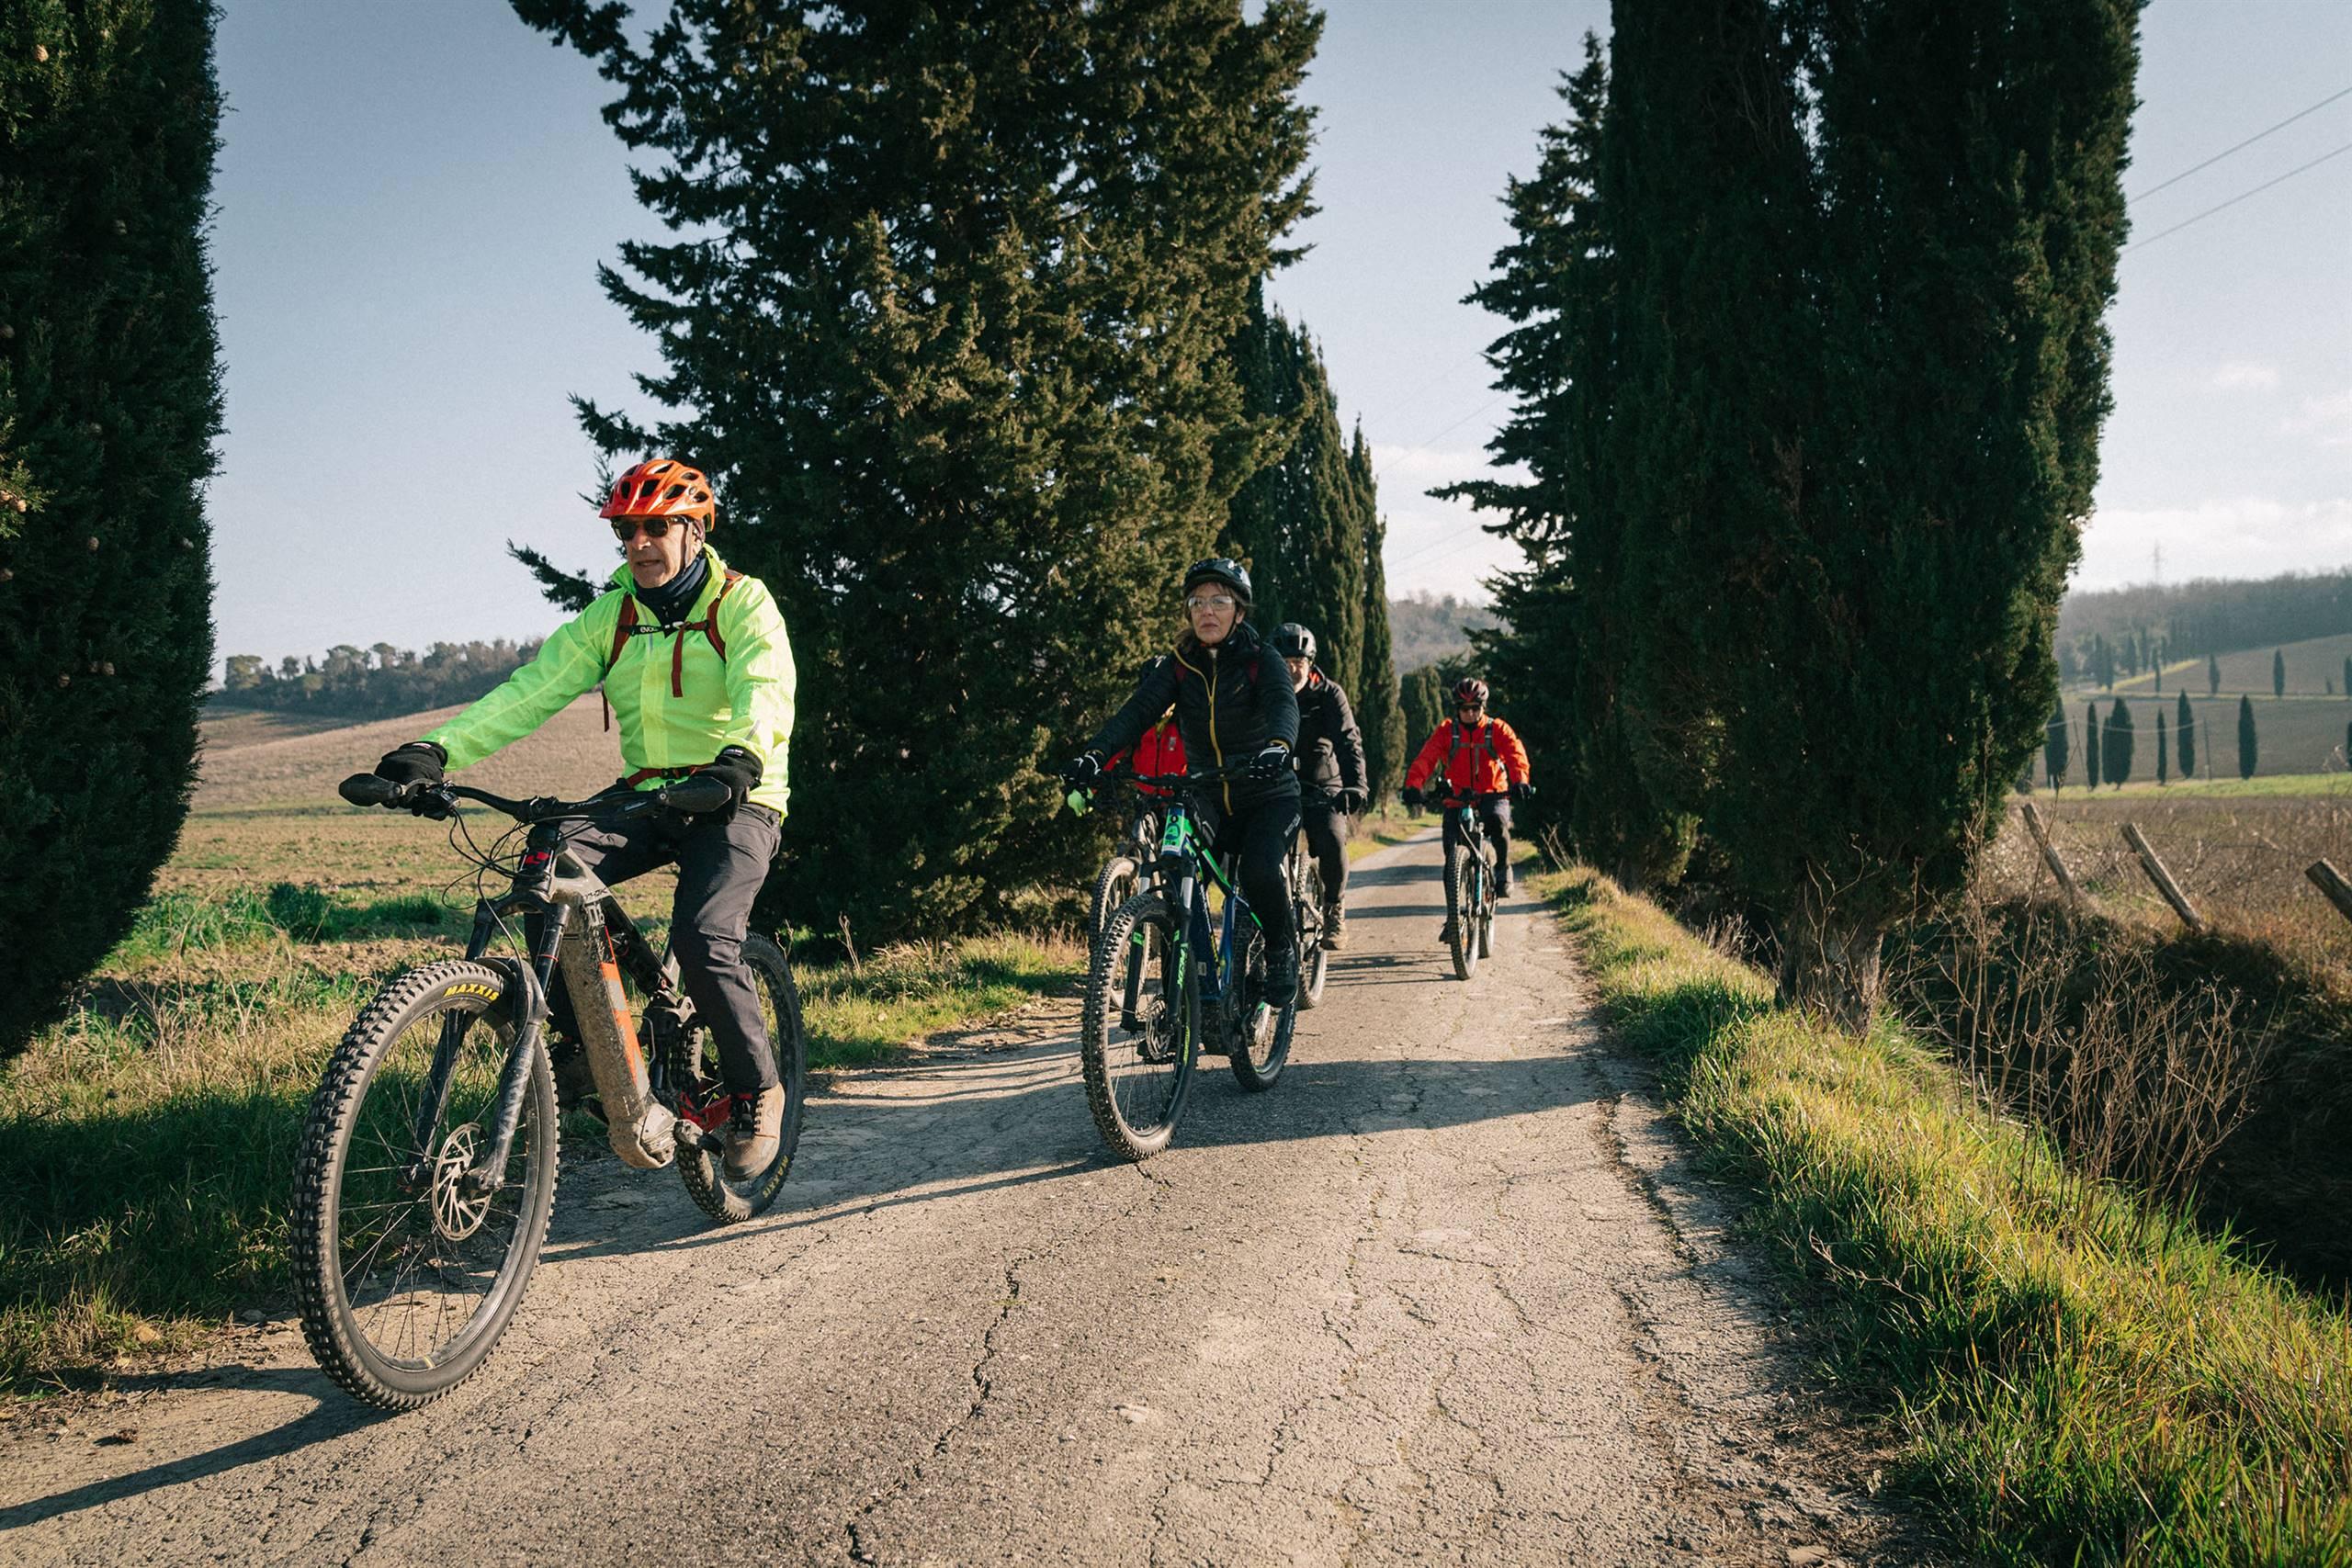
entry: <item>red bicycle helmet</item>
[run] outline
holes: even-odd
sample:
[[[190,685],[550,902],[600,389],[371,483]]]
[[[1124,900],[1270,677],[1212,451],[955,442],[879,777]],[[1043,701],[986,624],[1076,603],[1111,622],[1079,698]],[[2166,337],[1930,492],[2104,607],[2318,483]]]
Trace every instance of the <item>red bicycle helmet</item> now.
[[[715,500],[705,473],[672,458],[662,457],[643,461],[622,473],[598,515],[604,519],[655,517],[679,518],[697,522],[707,530],[715,522]]]
[[[1489,688],[1485,681],[1475,678],[1465,678],[1458,682],[1453,690],[1453,696],[1455,705],[1473,705],[1484,708],[1489,696]]]

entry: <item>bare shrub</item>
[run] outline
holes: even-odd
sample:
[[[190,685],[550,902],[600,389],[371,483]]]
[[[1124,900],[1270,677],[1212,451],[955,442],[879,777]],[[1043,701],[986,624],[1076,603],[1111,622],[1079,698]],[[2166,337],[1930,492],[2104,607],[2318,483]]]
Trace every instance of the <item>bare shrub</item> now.
[[[2169,1206],[2187,1202],[2225,1141],[2247,1115],[2267,1063],[2274,1030],[2253,1021],[2243,1000],[2217,985],[2167,986],[2157,970],[2152,942],[2085,927],[2052,907],[2010,905],[1998,911],[1981,899],[1969,899],[1905,946],[1894,969],[1894,992],[1909,1003],[1918,1027],[1946,1048],[1989,1105],[2047,1129],[2074,1167],[2095,1178],[2127,1181]]]

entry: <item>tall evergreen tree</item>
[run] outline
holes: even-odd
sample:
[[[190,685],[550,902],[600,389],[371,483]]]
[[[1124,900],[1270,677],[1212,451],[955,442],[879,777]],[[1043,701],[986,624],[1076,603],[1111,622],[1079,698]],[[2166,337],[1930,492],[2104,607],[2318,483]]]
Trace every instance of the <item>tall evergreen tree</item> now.
[[[2094,664],[2098,682],[2103,689],[2112,690],[2114,684],[2116,670],[2113,652],[2103,635],[2095,637],[2094,649]]]
[[[1250,284],[1290,257],[1282,239],[1306,211],[1310,113],[1295,96],[1320,27],[1305,0],[1271,0],[1249,21],[1240,0],[1048,0],[1018,7],[966,0],[840,8],[674,0],[649,32],[616,3],[513,0],[520,17],[592,57],[618,92],[606,118],[644,167],[636,188],[673,237],[625,245],[606,292],[660,344],[664,369],[640,383],[665,415],[650,425],[583,400],[582,425],[608,455],[677,450],[713,471],[723,506],[718,546],[777,592],[801,672],[781,912],[829,927],[842,911],[876,936],[1006,919],[1022,890],[1081,871],[1091,847],[1051,819],[1057,794],[1039,772],[1098,722],[1141,658],[1174,635],[1178,573],[1213,547],[1261,434],[1244,417],[1226,345],[1246,319]]]
[[[2086,787],[2094,792],[2105,780],[2101,752],[2101,726],[2096,700],[2086,704],[2085,717],[2085,758]]]
[[[2221,678],[2217,654],[2209,653],[2208,677],[2209,681],[2209,696],[2218,696],[2218,693]]]
[[[1404,716],[1393,653],[1384,559],[1385,524],[1379,512],[1375,477],[1369,448],[1359,424],[1352,436],[1348,467],[1365,521],[1363,538],[1364,643],[1358,686],[1349,688],[1365,743],[1368,780],[1374,803],[1391,799],[1400,786],[1408,759]]]
[[[2045,772],[2051,788],[2054,791],[2062,789],[2068,771],[2070,747],[2067,722],[2062,700],[2054,705],[2046,728],[2044,745]]]
[[[2133,722],[2126,702],[2120,698],[2115,701],[2101,739],[2101,764],[2105,782],[2118,789],[2130,779],[2134,753]]]
[[[178,838],[194,777],[198,711],[213,657],[204,480],[213,472],[221,404],[205,233],[220,109],[213,66],[215,9],[204,0],[7,0],[0,5],[0,793],[8,821],[0,838],[0,941],[13,959],[9,1001],[0,1011],[0,1055],[13,1054],[62,1012],[71,987],[122,938]]]
[[[2157,723],[2156,777],[2160,787],[2167,783],[2169,769],[2166,716],[2161,705],[2158,705],[2156,717]]]
[[[2286,673],[2283,657],[2283,649],[2275,649],[2272,675],[2275,698],[2283,699],[2286,686]]]
[[[1623,0],[1616,6],[1610,140],[1625,169],[1612,209],[1627,323],[1611,423],[1625,445],[1626,511],[1642,518],[1628,577],[1657,610],[1633,670],[1638,706],[1710,782],[1703,819],[1740,881],[1779,918],[1782,994],[1856,1026],[1871,1016],[1882,933],[1918,897],[1958,889],[2033,747],[2057,692],[2048,649],[2097,475],[2098,431],[2109,405],[2106,323],[2124,217],[2120,180],[2136,66],[2136,0],[1910,0],[1798,8],[1737,0],[1661,6]]]
[[[1495,257],[1493,275],[1468,297],[1511,324],[1487,351],[1515,409],[1488,447],[1496,466],[1523,472],[1525,479],[1484,479],[1435,491],[1498,516],[1487,527],[1518,542],[1526,565],[1493,581],[1502,626],[1473,637],[1493,672],[1515,690],[1514,719],[1530,747],[1533,770],[1546,784],[1530,820],[1560,822],[1577,852],[1631,884],[1658,884],[1678,875],[1692,843],[1693,819],[1647,782],[1671,771],[1647,729],[1627,715],[1623,694],[1626,668],[1647,610],[1628,593],[1622,559],[1627,520],[1617,501],[1607,421],[1616,378],[1617,270],[1604,191],[1608,71],[1599,40],[1588,35],[1581,66],[1560,84],[1566,118],[1541,131],[1535,175],[1510,183],[1504,198],[1514,237]],[[1653,753],[1649,770],[1635,761],[1644,749]]]
[[[1245,479],[1230,503],[1222,551],[1247,562],[1252,573],[1254,616],[1263,627],[1295,620],[1317,634],[1318,665],[1353,696],[1361,680],[1365,610],[1365,531],[1376,525],[1367,490],[1357,484],[1321,355],[1303,325],[1295,327],[1264,305],[1262,285],[1252,287],[1248,318],[1230,348],[1246,416],[1272,432],[1266,461]]]
[[[2195,777],[2197,760],[2196,729],[2194,716],[2187,692],[2183,691],[2177,694],[2176,725],[2180,775],[2188,780]]]
[[[1401,682],[1401,707],[1407,739],[1406,753],[1408,757],[1426,741],[1446,716],[1443,674],[1437,666],[1424,666],[1408,672]]]
[[[2238,767],[2241,779],[2250,779],[2255,775],[2258,761],[2258,743],[2254,709],[2249,695],[2242,694],[2238,717]]]
[[[2352,696],[2352,655],[2347,655],[2344,661],[2344,683],[2341,689],[2348,696]]]

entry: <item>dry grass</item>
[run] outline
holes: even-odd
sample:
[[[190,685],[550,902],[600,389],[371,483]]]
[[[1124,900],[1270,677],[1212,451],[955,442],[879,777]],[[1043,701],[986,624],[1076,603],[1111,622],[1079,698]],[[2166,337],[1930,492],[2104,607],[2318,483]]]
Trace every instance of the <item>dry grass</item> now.
[[[2124,823],[2136,821],[2201,915],[2230,931],[2271,942],[2301,962],[2352,980],[2352,928],[2307,879],[2304,868],[2324,857],[2352,875],[2352,778],[2339,789],[2293,795],[2179,794],[2158,790],[2034,797],[2063,858],[2096,907],[2106,913],[2177,930],[2178,923],[2120,836]],[[1984,860],[1978,887],[1989,897],[2026,897],[2052,893],[2054,886],[2015,809]]]

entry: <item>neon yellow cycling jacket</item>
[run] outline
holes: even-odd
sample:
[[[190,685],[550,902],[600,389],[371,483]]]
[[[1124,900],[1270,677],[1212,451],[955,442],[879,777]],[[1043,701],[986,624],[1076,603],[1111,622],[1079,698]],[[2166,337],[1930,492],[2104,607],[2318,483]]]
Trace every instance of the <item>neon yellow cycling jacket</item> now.
[[[626,772],[684,769],[711,761],[725,746],[741,746],[760,759],[764,775],[748,798],[784,814],[787,801],[787,747],[795,712],[796,672],[780,612],[764,583],[747,576],[729,583],[727,567],[707,545],[707,581],[681,626],[661,629],[640,604],[616,660],[612,650],[633,580],[626,564],[615,572],[616,587],[550,635],[534,659],[495,689],[423,738],[446,749],[451,770],[470,766],[537,729],[548,718],[602,682],[618,726]],[[637,788],[657,789],[665,780],[647,776]]]

